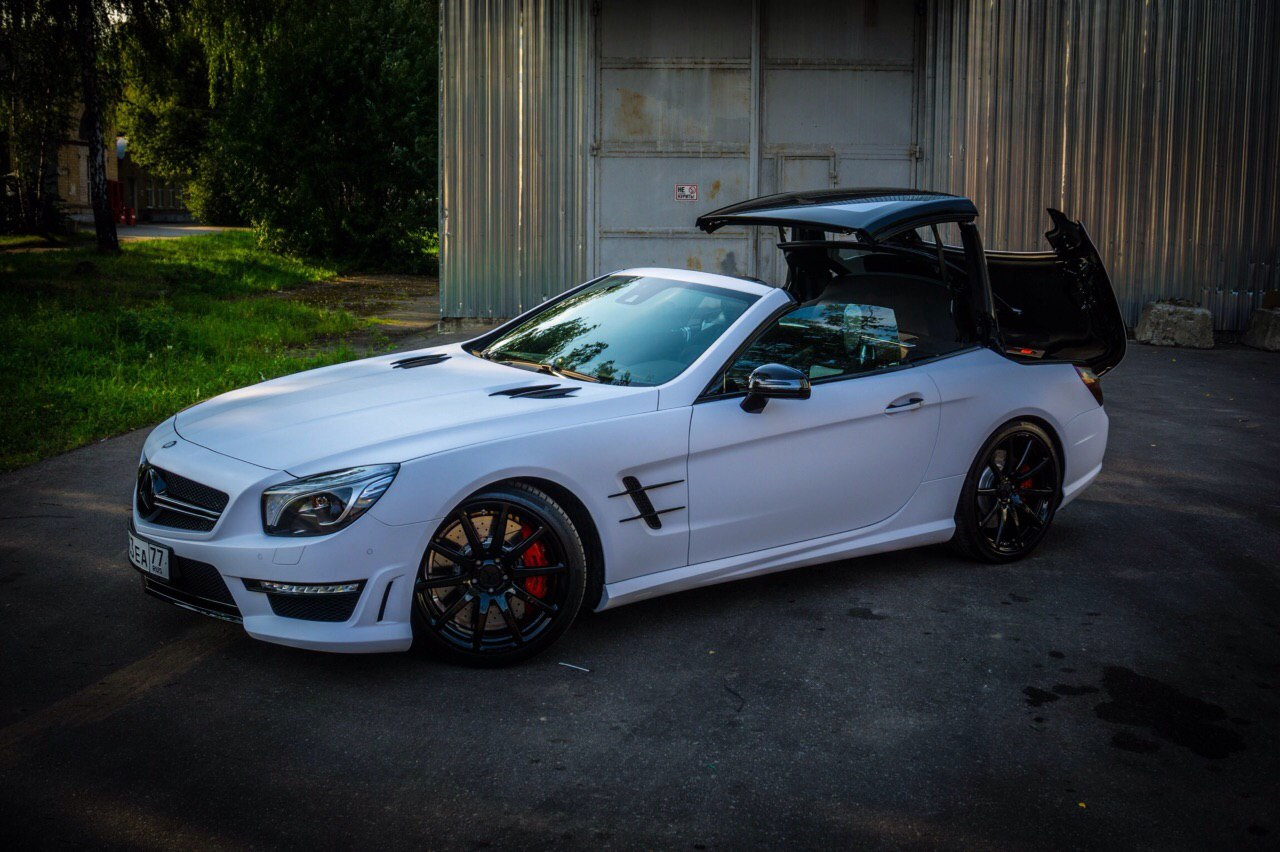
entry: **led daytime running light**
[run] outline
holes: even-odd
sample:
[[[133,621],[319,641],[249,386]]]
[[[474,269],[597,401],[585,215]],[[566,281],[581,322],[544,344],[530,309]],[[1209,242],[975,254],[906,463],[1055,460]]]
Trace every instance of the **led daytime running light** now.
[[[256,582],[261,591],[281,594],[300,595],[343,594],[359,591],[361,586],[360,582],[333,584],[298,584],[261,580]]]

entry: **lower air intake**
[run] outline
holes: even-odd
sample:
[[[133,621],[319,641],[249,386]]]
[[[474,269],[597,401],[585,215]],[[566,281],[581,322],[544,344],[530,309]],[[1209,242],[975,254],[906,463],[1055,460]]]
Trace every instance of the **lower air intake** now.
[[[360,597],[361,591],[335,594],[311,594],[307,595],[266,593],[274,615],[302,620],[322,622],[345,622],[351,618]]]

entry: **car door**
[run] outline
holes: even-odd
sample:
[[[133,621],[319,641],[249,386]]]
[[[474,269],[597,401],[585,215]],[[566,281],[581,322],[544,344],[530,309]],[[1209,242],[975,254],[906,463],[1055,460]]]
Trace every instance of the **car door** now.
[[[909,334],[892,326],[892,310],[838,299],[827,303],[799,306],[773,323],[721,374],[717,387],[694,404],[690,426],[689,485],[690,517],[690,563],[694,564],[862,528],[884,520],[904,506],[916,490],[928,466],[939,429],[939,392],[925,370],[902,357]],[[741,408],[746,376],[762,363],[781,363],[804,371],[813,383],[809,400],[772,400],[757,414]]]

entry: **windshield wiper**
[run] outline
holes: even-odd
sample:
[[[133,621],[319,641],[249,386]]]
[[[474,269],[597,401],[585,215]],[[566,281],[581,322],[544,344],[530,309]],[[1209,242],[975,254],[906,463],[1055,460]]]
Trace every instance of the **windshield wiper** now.
[[[503,365],[545,374],[548,373],[540,362],[523,359],[514,358],[500,357],[485,353],[484,356],[487,360]]]
[[[549,375],[595,383],[601,382],[598,378],[582,373],[557,367],[552,364],[526,359],[503,357],[496,356],[486,351],[479,354],[492,362]]]
[[[556,367],[550,364],[544,363],[540,365],[549,373],[558,376],[594,383],[600,383],[600,379],[594,376],[572,370]]]

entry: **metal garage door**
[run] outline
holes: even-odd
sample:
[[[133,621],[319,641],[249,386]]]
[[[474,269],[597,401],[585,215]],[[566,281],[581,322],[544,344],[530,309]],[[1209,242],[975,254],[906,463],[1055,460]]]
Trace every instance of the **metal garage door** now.
[[[758,247],[746,231],[727,229],[709,237],[692,226],[699,214],[752,196],[786,190],[855,185],[912,186],[915,180],[916,100],[915,3],[821,2],[655,0],[641,7],[618,0],[601,3],[596,34],[593,267],[597,273],[635,265],[661,265],[778,279],[774,234],[761,234]]]

